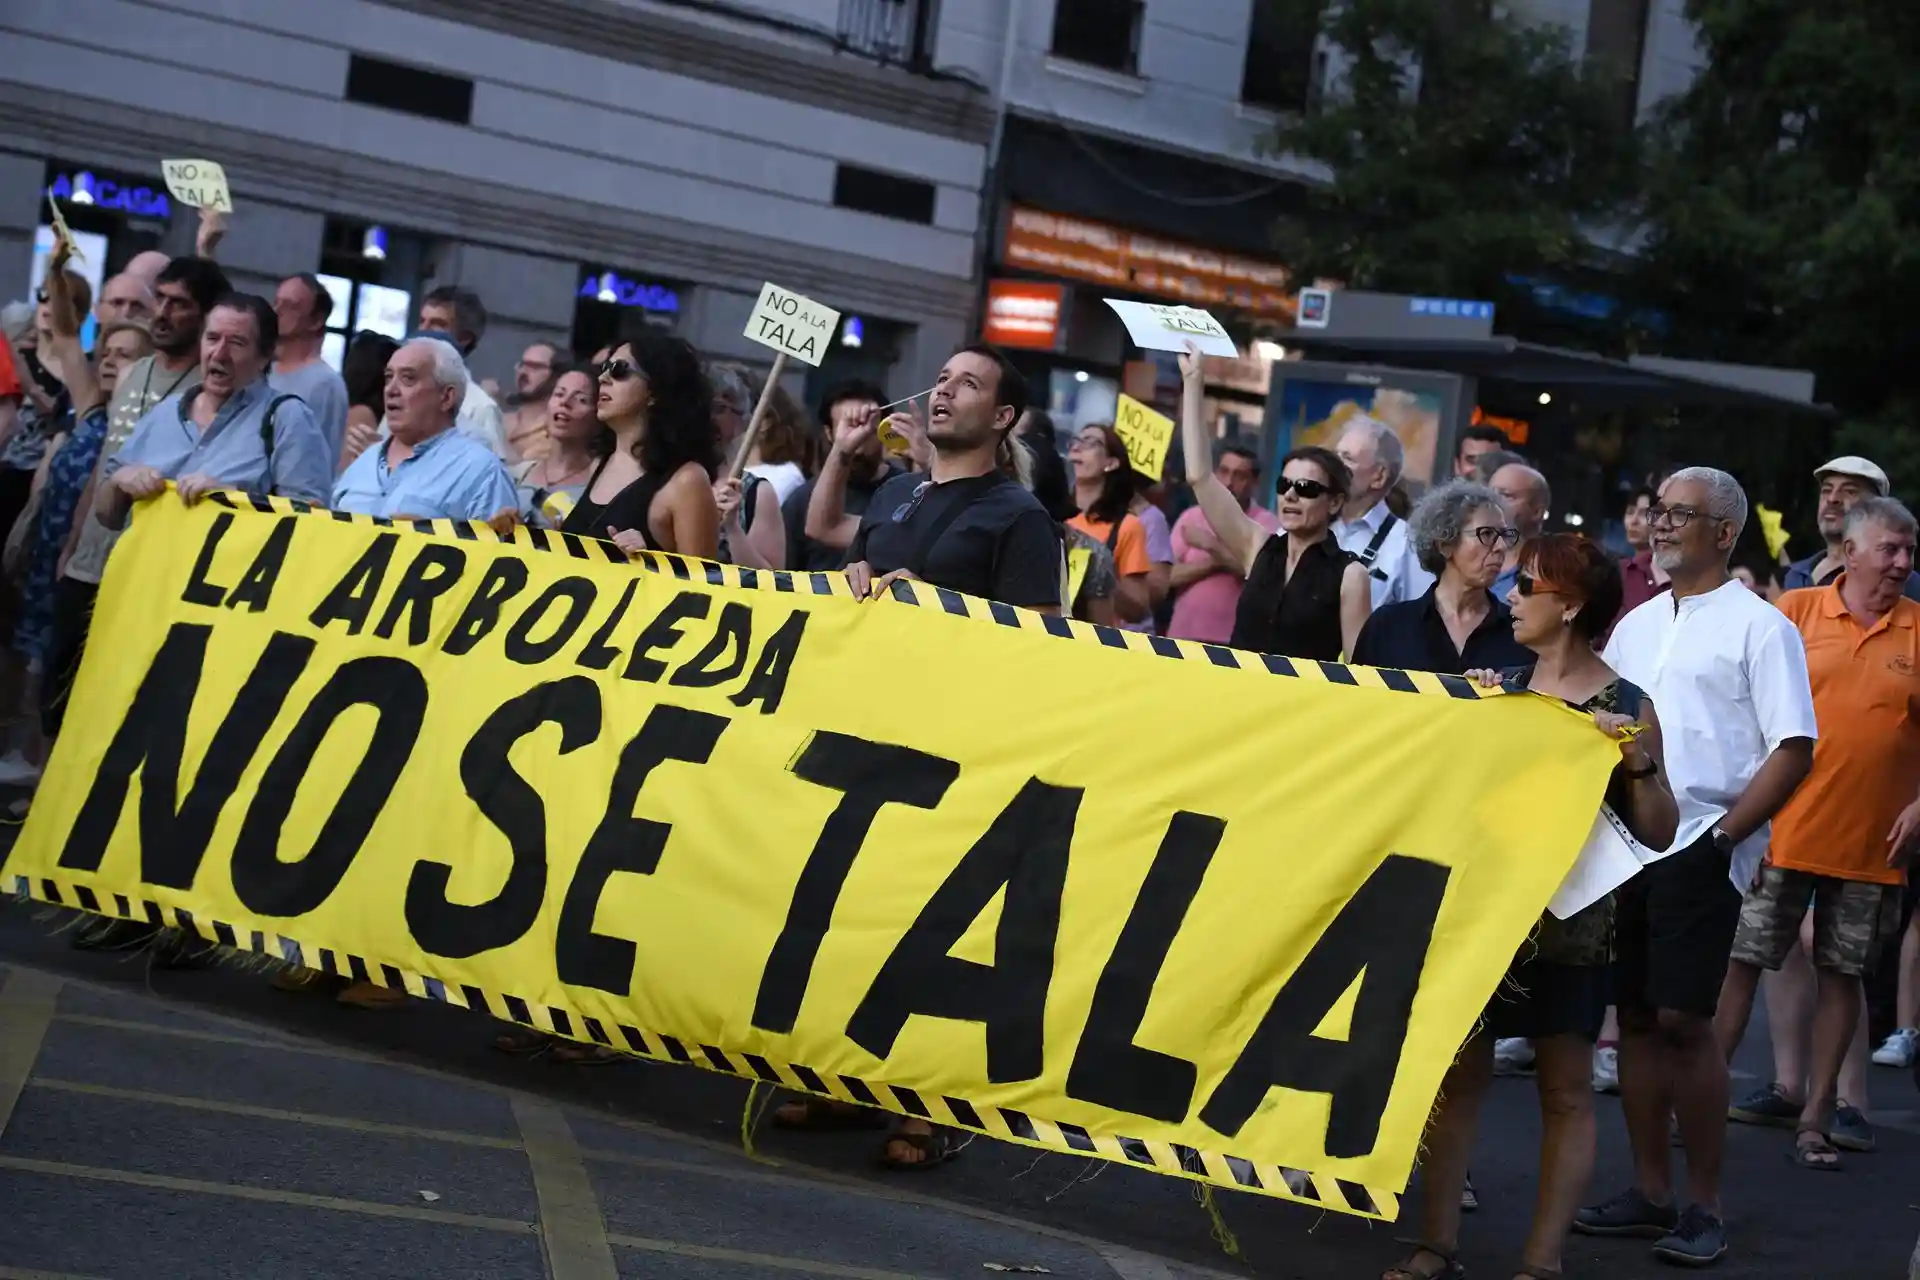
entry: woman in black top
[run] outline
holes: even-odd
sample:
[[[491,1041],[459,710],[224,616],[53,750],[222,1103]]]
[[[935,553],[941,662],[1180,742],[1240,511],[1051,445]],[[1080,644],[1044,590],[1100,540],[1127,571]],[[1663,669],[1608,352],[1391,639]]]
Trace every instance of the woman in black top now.
[[[1235,648],[1313,660],[1333,661],[1352,651],[1370,611],[1371,597],[1365,569],[1336,546],[1331,527],[1350,489],[1350,471],[1332,451],[1315,447],[1296,449],[1283,459],[1277,506],[1281,533],[1270,534],[1250,517],[1212,471],[1209,441],[1203,421],[1204,383],[1198,358],[1190,353],[1181,357],[1183,384],[1182,437],[1187,470],[1197,502],[1214,534],[1213,554],[1224,569],[1246,579],[1229,644]]]
[[[686,341],[648,330],[618,344],[598,370],[598,416],[612,433],[601,442],[606,449],[583,494],[561,527],[567,532],[609,539],[629,553],[650,549],[712,560],[717,555],[719,519],[711,482],[720,464],[720,452],[711,416],[712,395],[697,354]]]

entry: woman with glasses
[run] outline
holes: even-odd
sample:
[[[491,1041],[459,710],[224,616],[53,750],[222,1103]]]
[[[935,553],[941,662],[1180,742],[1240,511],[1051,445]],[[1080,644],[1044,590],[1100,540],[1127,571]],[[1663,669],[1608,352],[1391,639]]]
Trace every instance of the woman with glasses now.
[[[1516,955],[1475,1033],[1463,1047],[1444,1081],[1426,1136],[1421,1195],[1420,1240],[1409,1260],[1386,1273],[1385,1280],[1460,1275],[1453,1253],[1458,1239],[1461,1196],[1480,1105],[1493,1073],[1493,1045],[1498,1038],[1525,1037],[1533,1044],[1542,1122],[1539,1186],[1534,1213],[1516,1277],[1539,1280],[1559,1278],[1564,1245],[1592,1171],[1596,1151],[1590,1063],[1608,1000],[1606,973],[1611,960],[1613,901],[1611,894],[1563,920],[1545,913]],[[1603,548],[1576,535],[1558,534],[1531,539],[1519,552],[1515,585],[1509,597],[1513,639],[1527,651],[1527,661],[1508,671],[1477,670],[1466,673],[1485,686],[1540,694],[1590,714],[1597,729],[1620,743],[1621,758],[1606,792],[1607,803],[1639,841],[1655,849],[1670,845],[1677,825],[1677,805],[1664,777],[1659,722],[1643,690],[1620,678],[1593,649],[1618,610],[1623,588],[1619,566]]]
[[[601,456],[582,495],[562,524],[563,531],[610,540],[630,554],[649,549],[711,560],[718,552],[719,515],[713,492],[713,477],[722,459],[711,414],[713,395],[697,354],[685,340],[646,330],[614,346],[608,359],[597,367],[597,415],[609,430],[599,441]]]
[[[1134,484],[1126,445],[1110,425],[1090,424],[1079,429],[1069,448],[1069,466],[1078,512],[1064,523],[1110,551],[1117,576],[1113,605],[1120,621],[1139,623],[1151,615],[1149,576],[1152,569],[1145,528],[1130,510],[1134,497]]]

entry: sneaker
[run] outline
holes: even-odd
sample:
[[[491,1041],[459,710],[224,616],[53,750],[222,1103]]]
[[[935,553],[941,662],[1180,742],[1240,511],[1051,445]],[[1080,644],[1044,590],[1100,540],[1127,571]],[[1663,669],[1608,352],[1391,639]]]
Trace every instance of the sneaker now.
[[[1920,1030],[1913,1028],[1900,1028],[1891,1033],[1871,1057],[1872,1062],[1877,1065],[1900,1068],[1912,1067],[1920,1050]]]
[[[1656,1238],[1665,1237],[1679,1226],[1680,1216],[1674,1205],[1656,1205],[1635,1187],[1629,1189],[1600,1204],[1579,1209],[1572,1230],[1583,1234],[1601,1236],[1636,1236]]]
[[[1875,1151],[1876,1142],[1871,1125],[1860,1108],[1841,1101],[1837,1106],[1834,1118],[1830,1128],[1829,1139],[1835,1147],[1848,1151],[1866,1153]]]
[[[1595,1093],[1619,1094],[1618,1049],[1611,1045],[1603,1045],[1594,1050],[1592,1062],[1592,1088]]]
[[[1494,1055],[1495,1073],[1499,1075],[1522,1074],[1532,1070],[1535,1060],[1535,1051],[1529,1040],[1524,1038],[1510,1038],[1496,1040]]]
[[[1720,1218],[1697,1205],[1692,1205],[1680,1214],[1678,1223],[1672,1232],[1659,1240],[1652,1248],[1653,1255],[1664,1261],[1682,1266],[1705,1267],[1715,1262],[1727,1252],[1728,1248],[1724,1226]]]
[[[0,786],[32,786],[37,784],[41,775],[40,767],[31,763],[16,749],[0,757]]]
[[[1481,1205],[1475,1188],[1469,1174],[1464,1183],[1461,1195],[1460,1207],[1463,1213],[1476,1212]]]
[[[1803,1104],[1790,1098],[1780,1083],[1774,1082],[1731,1104],[1728,1109],[1728,1119],[1739,1123],[1786,1128],[1797,1127]]]

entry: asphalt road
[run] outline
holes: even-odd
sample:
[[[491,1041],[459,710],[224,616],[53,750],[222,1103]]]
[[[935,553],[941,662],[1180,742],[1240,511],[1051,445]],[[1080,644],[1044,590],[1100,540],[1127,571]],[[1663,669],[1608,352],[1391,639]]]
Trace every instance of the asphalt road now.
[[[978,1141],[952,1164],[922,1176],[881,1175],[870,1168],[874,1134],[796,1135],[762,1130],[750,1159],[739,1139],[746,1085],[727,1076],[643,1062],[586,1068],[508,1058],[488,1047],[495,1027],[455,1008],[413,1002],[392,1011],[356,1011],[319,996],[279,993],[252,967],[154,971],[142,958],[73,952],[38,906],[0,904],[0,1277],[304,1277],[607,1280],[612,1277],[988,1277],[1000,1268],[1040,1267],[1063,1280],[1179,1280],[1211,1274],[1370,1279],[1398,1255],[1393,1228],[1240,1193],[1217,1197],[1241,1256],[1227,1256],[1187,1183],[1112,1165]],[[1785,1132],[1734,1127],[1727,1198],[1734,1251],[1716,1271],[1726,1277],[1902,1277],[1920,1225],[1920,1117],[1906,1073],[1876,1070],[1882,1148],[1835,1176],[1804,1172],[1789,1164]],[[1531,1081],[1497,1084],[1473,1169],[1485,1208],[1468,1220],[1462,1260],[1476,1276],[1509,1277],[1530,1205],[1537,1124]],[[1624,1280],[1674,1275],[1636,1243],[1575,1239],[1566,1275]],[[1624,1180],[1627,1154],[1616,1103],[1602,1099],[1601,1190]],[[1758,1029],[1740,1065],[1763,1072],[1765,1047]]]

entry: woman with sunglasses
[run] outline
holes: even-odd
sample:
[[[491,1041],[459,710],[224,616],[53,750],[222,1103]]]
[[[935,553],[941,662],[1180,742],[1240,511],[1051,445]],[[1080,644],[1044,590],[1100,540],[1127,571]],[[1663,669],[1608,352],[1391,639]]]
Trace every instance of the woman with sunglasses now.
[[[711,415],[713,397],[698,356],[687,342],[648,329],[616,345],[607,360],[597,367],[599,419],[610,431],[599,440],[601,455],[584,492],[562,524],[563,531],[610,540],[630,554],[647,549],[706,559],[717,556],[720,519],[711,483],[722,459]]]
[[[1558,1280],[1564,1247],[1596,1157],[1591,1075],[1592,1047],[1604,1019],[1612,944],[1612,895],[1563,920],[1544,914],[1514,959],[1475,1033],[1463,1047],[1443,1083],[1426,1136],[1419,1243],[1408,1261],[1386,1273],[1386,1280],[1461,1275],[1452,1257],[1459,1231],[1460,1198],[1480,1105],[1493,1074],[1493,1045],[1498,1038],[1525,1037],[1533,1043],[1542,1121],[1540,1180],[1532,1221],[1515,1276],[1520,1280]],[[1607,803],[1639,841],[1657,849],[1671,844],[1677,823],[1677,806],[1663,773],[1660,728],[1651,703],[1639,688],[1619,678],[1594,650],[1619,608],[1623,590],[1620,567],[1600,546],[1575,535],[1555,534],[1529,540],[1516,559],[1516,584],[1509,596],[1513,638],[1528,651],[1526,661],[1510,671],[1476,670],[1466,673],[1484,686],[1539,693],[1591,714],[1596,728],[1620,743],[1621,758],[1606,792]]]
[[[1334,661],[1353,650],[1372,606],[1365,568],[1338,547],[1331,530],[1350,488],[1350,471],[1332,451],[1316,447],[1297,448],[1284,458],[1277,493],[1277,533],[1267,533],[1214,472],[1211,438],[1203,420],[1204,383],[1197,355],[1181,356],[1183,380],[1182,441],[1186,467],[1197,503],[1212,533],[1211,553],[1222,569],[1245,580],[1229,643],[1234,648],[1311,660]]]

